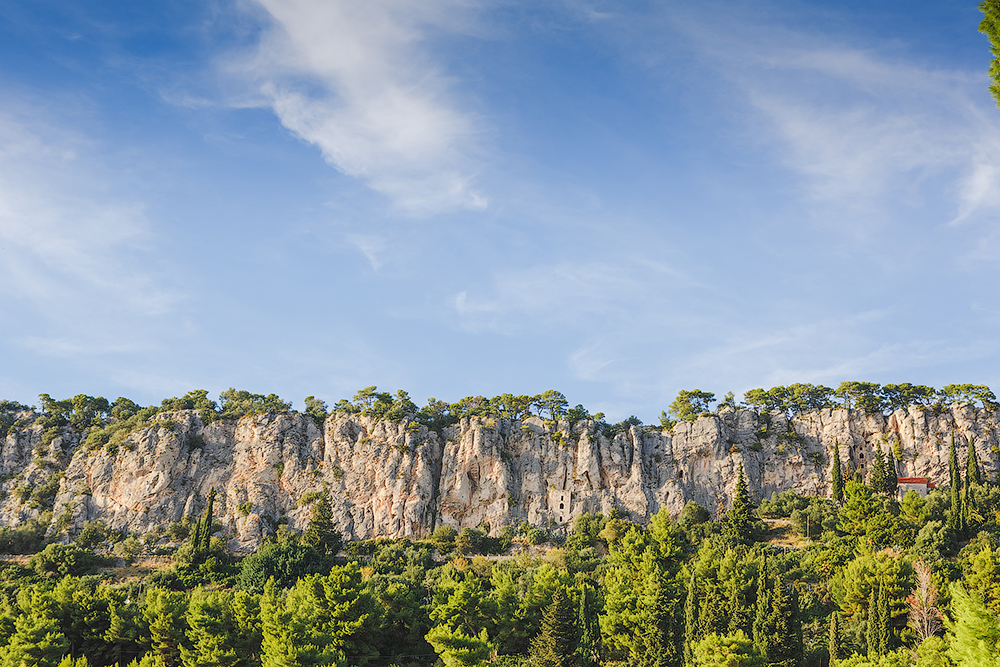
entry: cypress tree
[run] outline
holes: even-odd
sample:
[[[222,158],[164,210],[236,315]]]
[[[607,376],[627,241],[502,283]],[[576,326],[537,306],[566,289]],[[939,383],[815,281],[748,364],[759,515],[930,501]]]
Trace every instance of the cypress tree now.
[[[896,497],[898,490],[898,478],[897,463],[894,455],[891,450],[887,455],[886,463],[885,482],[885,493],[891,497]]]
[[[974,437],[970,436],[968,447],[968,461],[966,477],[966,484],[970,486],[973,482],[978,485],[982,483],[982,476],[979,465],[975,444]]]
[[[955,445],[955,439],[953,433],[951,439],[949,459],[950,483],[950,490],[951,506],[947,518],[947,522],[948,526],[960,533],[963,532],[964,515],[962,509],[962,500],[961,491],[962,483]]]
[[[771,611],[771,598],[767,574],[767,565],[766,561],[762,564],[757,583],[757,597],[755,615],[753,626],[753,637],[754,645],[760,655],[767,657],[772,645],[772,638],[769,631],[768,622]]]
[[[877,641],[878,655],[887,655],[890,650],[891,639],[890,624],[890,617],[887,586],[880,581],[877,605],[878,606],[877,629]]]
[[[877,596],[876,591],[873,587],[870,593],[866,618],[867,624],[866,633],[867,655],[872,660],[878,656],[878,633],[877,629],[878,621]]]
[[[712,633],[725,634],[728,628],[728,611],[725,607],[724,599],[716,582],[708,581],[703,585],[704,593],[699,605],[699,634],[700,638]]]
[[[831,491],[833,500],[839,504],[843,502],[844,495],[843,491],[844,483],[839,451],[839,443],[834,443],[832,450],[831,485]]]
[[[204,517],[200,546],[201,554],[206,557],[210,550],[210,545],[211,535],[213,531],[214,515],[214,501],[217,493],[213,486],[210,491],[208,498],[208,502]]]
[[[831,615],[830,622],[830,626],[828,650],[830,657],[829,667],[834,667],[838,661],[840,652],[839,645],[839,612],[835,611]]]
[[[880,447],[876,446],[874,451],[869,474],[869,486],[877,493],[885,493],[886,481],[886,468],[884,456]]]
[[[739,466],[737,483],[732,505],[727,516],[727,528],[732,536],[741,541],[746,541],[750,540],[753,525],[751,515],[753,508],[751,504],[742,462]]]
[[[539,632],[531,642],[529,653],[533,667],[575,667],[576,615],[562,588],[558,587],[554,591],[551,604],[544,611]]]
[[[580,630],[580,639],[577,646],[577,660],[579,667],[595,667],[599,665],[600,647],[600,631],[597,621],[597,617],[592,613],[593,595],[591,586],[584,580],[581,589],[580,602],[578,618],[578,623]]]
[[[692,568],[685,603],[685,623],[684,646],[684,663],[687,667],[691,667],[695,664],[694,657],[694,648],[699,640],[698,629],[699,616],[698,599],[699,595],[697,577]]]

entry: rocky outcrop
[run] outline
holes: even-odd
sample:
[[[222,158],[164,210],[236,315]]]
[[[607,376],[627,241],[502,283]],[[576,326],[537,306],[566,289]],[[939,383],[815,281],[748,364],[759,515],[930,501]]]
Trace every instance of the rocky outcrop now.
[[[515,421],[472,418],[436,433],[408,419],[396,424],[355,415],[333,414],[320,426],[305,414],[269,414],[204,424],[196,411],[161,413],[150,425],[134,432],[113,453],[104,448],[90,451],[68,434],[43,444],[41,430],[26,412],[0,445],[0,522],[13,526],[52,507],[52,532],[71,534],[87,521],[100,520],[113,527],[144,534],[201,511],[211,488],[217,489],[216,515],[235,550],[249,550],[282,522],[302,531],[311,513],[309,504],[324,487],[330,492],[336,521],[348,539],[427,535],[440,524],[462,527],[488,524],[494,532],[506,524],[565,525],[580,513],[623,509],[640,522],[665,507],[674,516],[692,499],[718,514],[727,509],[742,464],[752,493],[759,498],[790,488],[804,494],[828,494],[831,451],[837,445],[843,465],[864,470],[875,448],[895,452],[901,476],[927,476],[947,484],[949,442],[954,433],[963,465],[970,438],[988,475],[996,477],[1000,414],[958,405],[937,409],[915,406],[884,416],[843,409],[815,411],[788,419],[784,414],[729,410],[678,424],[668,433],[640,426],[608,437],[592,421],[547,423],[537,418]]]

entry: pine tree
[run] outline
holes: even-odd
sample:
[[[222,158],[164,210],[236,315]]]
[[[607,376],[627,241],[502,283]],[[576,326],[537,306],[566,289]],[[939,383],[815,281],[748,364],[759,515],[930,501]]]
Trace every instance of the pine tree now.
[[[797,610],[797,592],[793,589],[791,593],[786,592],[784,584],[780,577],[775,577],[771,602],[771,608],[767,623],[767,631],[771,637],[767,653],[763,655],[768,664],[777,667],[793,667],[800,664],[802,655],[802,639]]]
[[[575,614],[571,603],[560,586],[554,591],[550,605],[544,611],[539,632],[532,641],[529,651],[532,667],[575,667],[576,631]]]
[[[694,666],[694,648],[700,638],[698,631],[699,617],[698,601],[699,595],[697,576],[692,568],[685,603],[685,623],[684,646],[684,664],[689,667]]]
[[[951,506],[947,516],[947,525],[959,533],[963,533],[964,514],[962,510],[962,500],[961,491],[962,483],[955,445],[955,440],[953,433],[951,439],[949,459],[950,481],[950,488]]]
[[[830,621],[830,625],[828,651],[830,656],[829,667],[834,667],[839,659],[840,650],[839,637],[839,612],[835,611],[831,614]]]
[[[342,536],[335,528],[333,524],[333,517],[328,490],[324,488],[322,497],[313,503],[312,514],[303,537],[303,541],[325,555],[334,555],[340,550],[342,543]]]
[[[896,497],[898,490],[898,478],[897,463],[894,455],[891,450],[887,455],[886,462],[885,485],[885,493],[890,497]]]
[[[834,443],[832,450],[831,485],[831,491],[833,500],[838,504],[843,502],[844,494],[844,483],[840,457],[839,448],[839,443]]]
[[[650,576],[647,582],[644,599],[643,622],[640,627],[631,657],[630,664],[635,667],[666,667],[674,662],[671,657],[676,655],[673,643],[673,600],[662,570],[656,569]]]
[[[880,447],[876,446],[873,455],[869,476],[869,486],[877,493],[885,493],[886,481],[886,469],[884,456]]]
[[[742,463],[739,466],[737,483],[732,505],[727,516],[727,529],[732,536],[741,541],[747,541],[751,538],[753,526],[752,517],[753,507],[750,499]]]

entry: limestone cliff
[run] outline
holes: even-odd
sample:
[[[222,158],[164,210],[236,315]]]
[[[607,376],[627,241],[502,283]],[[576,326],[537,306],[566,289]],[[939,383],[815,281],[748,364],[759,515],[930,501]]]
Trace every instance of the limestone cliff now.
[[[827,494],[831,449],[836,442],[844,465],[863,469],[877,446],[898,453],[900,475],[926,476],[947,484],[949,439],[954,432],[964,461],[966,444],[971,436],[985,471],[993,478],[997,472],[1000,414],[956,405],[937,409],[914,406],[885,417],[842,409],[817,411],[793,417],[734,409],[677,424],[670,433],[637,426],[608,438],[591,422],[546,424],[537,417],[515,422],[473,418],[436,432],[406,420],[398,424],[345,414],[330,415],[320,429],[310,416],[295,413],[259,415],[204,424],[195,410],[159,414],[150,426],[135,431],[115,453],[80,446],[81,437],[65,435],[43,445],[41,427],[31,425],[33,413],[21,413],[19,424],[0,444],[0,522],[13,526],[52,505],[54,520],[50,532],[73,534],[85,521],[102,520],[109,526],[142,533],[202,510],[209,489],[217,488],[216,514],[235,550],[248,550],[283,521],[301,531],[310,517],[309,492],[329,488],[336,520],[347,538],[428,535],[437,524],[465,527],[488,523],[492,529],[526,520],[535,525],[565,524],[581,513],[623,508],[639,521],[664,508],[676,516],[687,500],[694,500],[718,514],[725,511],[735,487],[738,465],[743,464],[751,491],[758,498],[790,488],[804,494]]]

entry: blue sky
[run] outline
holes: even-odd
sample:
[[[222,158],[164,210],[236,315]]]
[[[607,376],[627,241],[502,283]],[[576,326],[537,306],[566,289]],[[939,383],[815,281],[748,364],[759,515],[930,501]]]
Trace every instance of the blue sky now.
[[[367,385],[408,390],[416,401],[560,389],[570,400],[620,420],[632,413],[651,423],[681,388],[728,392],[795,382],[974,382],[999,387],[1000,113],[987,93],[988,42],[976,30],[980,17],[973,2],[764,2],[634,3],[275,0],[62,3],[12,0],[0,7],[0,393],[31,404],[37,394],[127,396],[146,404],[196,388],[274,392],[296,403],[310,393],[334,403]]]

